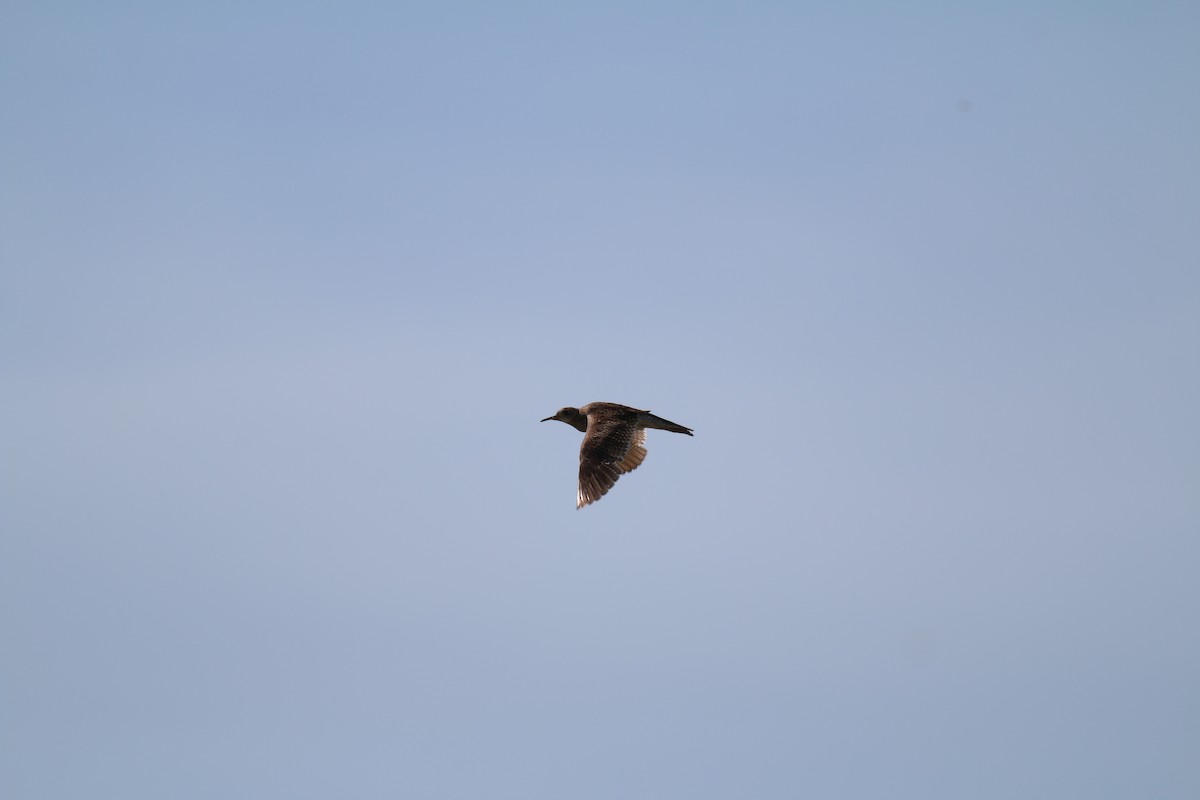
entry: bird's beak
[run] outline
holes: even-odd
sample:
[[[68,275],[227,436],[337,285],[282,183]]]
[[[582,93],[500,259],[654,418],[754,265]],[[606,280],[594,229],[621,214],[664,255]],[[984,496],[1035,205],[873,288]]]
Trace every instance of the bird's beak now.
[[[555,419],[554,415],[546,418],[541,420],[541,422],[549,421]]]

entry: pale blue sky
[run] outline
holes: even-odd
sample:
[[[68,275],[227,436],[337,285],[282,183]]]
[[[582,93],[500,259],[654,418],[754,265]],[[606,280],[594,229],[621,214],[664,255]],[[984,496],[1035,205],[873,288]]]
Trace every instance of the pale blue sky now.
[[[19,3],[0,10],[0,793],[6,798],[914,798],[1196,798],[1200,788],[1200,7],[1193,3],[802,4]],[[641,405],[697,430],[693,439],[651,431],[647,463],[592,508],[574,510],[578,433],[541,417],[595,399]]]

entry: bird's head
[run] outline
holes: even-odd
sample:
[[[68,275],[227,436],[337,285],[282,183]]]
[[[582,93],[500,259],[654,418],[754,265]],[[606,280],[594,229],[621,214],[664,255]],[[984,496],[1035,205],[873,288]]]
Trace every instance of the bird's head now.
[[[568,424],[582,432],[585,432],[587,428],[587,416],[581,412],[578,408],[570,407],[563,407],[553,415],[542,420],[542,422],[553,420],[557,420]]]

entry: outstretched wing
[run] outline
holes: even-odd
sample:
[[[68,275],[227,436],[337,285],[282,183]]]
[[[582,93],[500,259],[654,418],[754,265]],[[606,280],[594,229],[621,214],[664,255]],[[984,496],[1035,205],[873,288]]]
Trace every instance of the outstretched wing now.
[[[645,431],[638,429],[628,420],[590,417],[588,431],[581,445],[577,508],[581,508],[601,498],[615,483],[620,475],[637,468],[646,458]]]
[[[647,453],[645,446],[646,434],[645,430],[640,428],[635,430],[633,441],[625,457],[620,464],[620,472],[623,474],[631,471],[637,468],[645,460]]]

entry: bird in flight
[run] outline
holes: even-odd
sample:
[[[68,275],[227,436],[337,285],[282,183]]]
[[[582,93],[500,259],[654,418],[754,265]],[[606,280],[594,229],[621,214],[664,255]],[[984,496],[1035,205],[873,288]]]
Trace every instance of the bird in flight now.
[[[609,491],[622,474],[630,472],[640,466],[647,454],[644,444],[647,428],[660,429],[693,436],[692,430],[652,414],[648,411],[613,403],[593,402],[579,408],[565,407],[541,421],[559,420],[585,433],[581,446],[577,509],[596,501]]]

